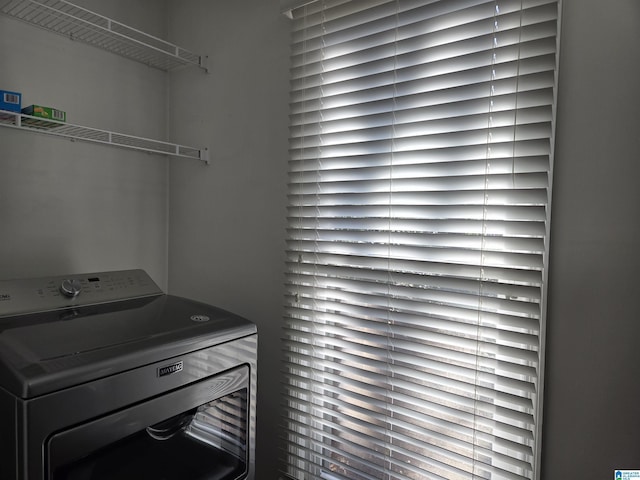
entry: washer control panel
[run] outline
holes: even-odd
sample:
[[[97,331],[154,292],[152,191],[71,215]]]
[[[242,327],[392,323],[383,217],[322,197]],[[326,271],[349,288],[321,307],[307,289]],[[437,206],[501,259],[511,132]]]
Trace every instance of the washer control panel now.
[[[140,297],[163,294],[163,292],[144,270],[129,270],[68,275],[26,279],[5,280],[0,282],[0,317],[52,310],[73,306],[81,306]]]

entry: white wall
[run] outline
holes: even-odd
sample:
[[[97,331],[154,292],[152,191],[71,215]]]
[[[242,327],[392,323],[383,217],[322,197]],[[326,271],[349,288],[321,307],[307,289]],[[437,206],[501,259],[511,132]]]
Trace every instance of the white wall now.
[[[11,278],[117,269],[145,268],[162,287],[167,285],[167,158],[13,130],[0,127],[0,278]],[[23,92],[23,106],[35,103],[66,110],[68,122],[142,136],[163,139],[166,132],[166,101],[168,78],[164,73],[9,18],[0,15],[0,89]],[[79,2],[94,8],[109,3],[109,11],[99,11],[150,30],[159,35],[165,32],[165,3],[152,0],[138,0],[138,9],[128,9],[129,0],[94,1]]]
[[[279,365],[283,291],[288,147],[289,21],[279,13],[278,2],[260,0],[169,0],[169,35],[176,42],[210,56],[211,72],[207,74],[190,69],[173,73],[171,79],[171,131],[195,144],[205,143],[210,149],[211,165],[172,162],[170,173],[170,229],[169,256],[171,293],[206,301],[244,316],[257,323],[259,336],[257,427],[257,470],[259,480],[276,480],[280,390]]]
[[[640,316],[637,302],[640,297],[640,189],[637,184],[640,177],[640,92],[638,88],[640,73],[640,3],[636,0],[564,0],[564,17],[562,37],[552,219],[551,254],[543,449],[543,480],[613,478],[613,468],[640,469]]]

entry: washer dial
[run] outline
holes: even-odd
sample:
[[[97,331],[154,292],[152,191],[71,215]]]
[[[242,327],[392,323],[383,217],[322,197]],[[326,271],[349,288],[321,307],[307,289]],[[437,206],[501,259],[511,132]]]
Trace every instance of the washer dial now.
[[[71,298],[75,297],[80,294],[82,289],[81,285],[79,281],[75,279],[64,279],[60,286],[60,290],[62,294],[66,296]]]

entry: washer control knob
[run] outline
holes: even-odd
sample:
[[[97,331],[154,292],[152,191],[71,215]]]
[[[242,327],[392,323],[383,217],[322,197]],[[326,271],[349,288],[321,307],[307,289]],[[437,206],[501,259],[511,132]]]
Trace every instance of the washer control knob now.
[[[71,298],[75,297],[80,294],[82,288],[80,282],[75,279],[66,279],[61,282],[60,289],[61,293],[66,296]]]

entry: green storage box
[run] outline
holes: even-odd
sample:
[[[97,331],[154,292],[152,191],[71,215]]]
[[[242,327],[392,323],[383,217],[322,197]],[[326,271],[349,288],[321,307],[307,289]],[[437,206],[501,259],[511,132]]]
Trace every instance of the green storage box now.
[[[31,105],[22,109],[22,113],[24,114],[42,118],[47,120],[51,120],[61,122],[66,122],[66,112],[55,108],[38,105]]]

